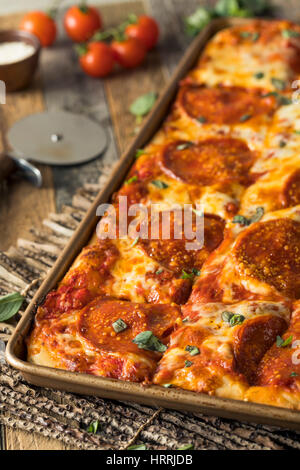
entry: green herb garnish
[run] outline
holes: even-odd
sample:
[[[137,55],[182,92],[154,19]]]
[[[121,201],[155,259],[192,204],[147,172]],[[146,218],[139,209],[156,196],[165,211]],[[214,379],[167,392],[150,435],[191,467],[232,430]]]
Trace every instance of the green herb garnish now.
[[[293,372],[289,375],[292,377],[296,377],[299,375],[295,372]]]
[[[203,116],[201,116],[197,118],[197,121],[201,123],[202,123],[202,124],[207,122],[207,119]]]
[[[218,0],[213,8],[207,8],[201,7],[197,8],[193,14],[185,18],[185,30],[188,35],[194,36],[204,28],[213,18],[224,17],[249,17],[262,14],[268,7],[267,0]],[[248,37],[255,41],[259,38],[259,33],[245,32],[244,33],[248,33]]]
[[[266,75],[262,72],[256,72],[258,73],[254,74],[254,76],[256,79],[260,79],[264,78],[264,75]]]
[[[136,151],[135,158],[138,159],[142,154],[143,156],[146,152],[142,149],[139,149]]]
[[[138,181],[138,177],[135,175],[133,176],[127,180],[126,179],[125,184],[130,184],[134,182]]]
[[[231,327],[233,327],[239,324],[242,324],[245,319],[246,318],[242,315],[238,314],[234,314],[230,319],[229,323]]]
[[[228,311],[223,311],[221,315],[222,320],[225,322],[229,323],[232,316],[233,318],[234,314],[235,313]]]
[[[192,146],[193,146],[193,142],[192,142],[186,141],[188,142],[185,142],[176,146],[176,149],[179,150],[184,150]]]
[[[284,29],[286,30],[282,30],[282,32],[281,32],[283,37],[287,39],[290,38],[300,37],[300,33],[296,31],[292,30]]]
[[[147,448],[145,444],[136,444],[138,445],[133,445],[127,448],[127,450],[147,450]]]
[[[166,346],[150,331],[144,331],[137,335],[132,341],[134,343],[141,349],[147,350],[151,351],[164,352],[167,350],[167,346]]]
[[[172,384],[163,384],[163,387],[166,388],[171,388],[172,386]]]
[[[300,135],[300,130],[294,130],[294,133],[298,135]]]
[[[156,272],[156,276],[157,275],[161,274],[164,270],[163,268],[159,268]]]
[[[91,423],[90,424],[87,428],[87,432],[89,433],[96,434],[99,428],[99,421],[97,420]]]
[[[192,279],[194,278],[194,274],[192,273],[188,273],[184,270],[182,270],[181,279]]]
[[[242,215],[235,215],[232,221],[234,223],[238,223],[243,226],[248,226],[253,223],[257,222],[261,219],[264,214],[264,208],[262,207],[257,207],[256,210],[255,214],[252,217],[248,218]]]
[[[276,78],[271,78],[271,81],[274,87],[278,90],[283,91],[286,87],[286,82],[283,80]]]
[[[279,143],[279,147],[282,148],[283,148],[288,144],[283,140],[282,139]]]
[[[192,444],[188,444],[184,445],[178,448],[177,450],[192,450],[194,449],[194,445]]]
[[[119,333],[127,329],[128,327],[128,326],[120,317],[119,319],[115,321],[112,325],[113,328],[116,333]]]
[[[169,187],[169,185],[164,182],[160,180],[153,180],[151,183],[155,186],[160,189],[165,189]]]
[[[190,353],[191,356],[199,355],[200,354],[200,350],[195,346],[187,345],[185,349],[186,351]]]
[[[188,360],[185,360],[185,367],[191,367],[193,364],[194,363]]]
[[[250,114],[245,114],[240,117],[240,122],[245,122],[252,118],[252,115]]]
[[[132,114],[136,116],[139,120],[143,117],[149,113],[154,105],[157,98],[157,93],[153,92],[149,92],[137,98],[131,105],[129,109]]]
[[[288,338],[284,340],[281,336],[278,335],[276,338],[276,343],[277,347],[279,347],[283,348],[288,346],[292,343],[293,337],[294,336],[289,336]]]
[[[231,327],[235,326],[242,323],[245,319],[245,317],[244,316],[239,314],[235,314],[232,312],[228,311],[224,311],[221,316],[222,320],[227,323],[229,323]]]
[[[129,248],[133,248],[138,242],[140,237],[138,235],[130,246]]]
[[[192,271],[195,276],[200,276],[201,272],[201,271],[195,268],[193,268]]]
[[[3,322],[9,319],[15,315],[20,309],[24,300],[24,297],[20,294],[16,292],[17,293],[13,293],[5,295],[1,297],[0,298],[0,322]]]

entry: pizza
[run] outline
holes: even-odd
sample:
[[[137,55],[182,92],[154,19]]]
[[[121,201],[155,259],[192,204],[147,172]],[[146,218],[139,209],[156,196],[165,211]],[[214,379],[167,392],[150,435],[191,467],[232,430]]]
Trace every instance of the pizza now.
[[[38,308],[33,328],[27,340],[28,360],[37,364],[121,380],[178,388],[211,395],[300,410],[300,112],[295,85],[300,77],[300,27],[288,21],[252,20],[243,25],[224,29],[216,34],[206,46],[195,66],[180,83],[176,97],[162,126],[149,143],[137,152],[137,157],[120,189],[112,196],[111,211],[104,214],[90,242],[82,251],[56,289],[49,293]],[[187,223],[194,233],[202,232],[203,238],[192,242]],[[188,217],[183,219],[183,210],[188,208]],[[152,221],[156,221],[154,235]],[[116,236],[111,236],[113,226]]]

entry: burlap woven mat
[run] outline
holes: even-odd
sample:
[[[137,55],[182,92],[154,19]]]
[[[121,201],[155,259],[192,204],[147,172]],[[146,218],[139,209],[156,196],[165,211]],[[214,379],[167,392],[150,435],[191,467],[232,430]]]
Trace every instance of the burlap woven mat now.
[[[300,449],[300,433],[265,426],[255,425],[195,414],[151,408],[132,403],[116,402],[94,397],[78,395],[35,387],[26,383],[20,374],[7,365],[4,358],[5,343],[14,329],[14,324],[0,324],[0,421],[8,426],[42,434],[62,441],[69,446],[85,449],[125,449],[133,443],[145,443],[148,449],[176,449],[185,444],[193,444],[195,449],[230,449],[235,450]],[[28,303],[65,244],[84,215],[96,194],[104,184],[111,169],[104,166],[98,184],[88,184],[77,192],[73,199],[71,206],[64,206],[60,214],[50,214],[44,222],[43,230],[32,229],[32,241],[19,238],[17,247],[12,247],[6,252],[0,252],[0,295],[14,291],[23,292]],[[86,432],[88,425],[95,420],[100,421],[99,432],[95,435]]]

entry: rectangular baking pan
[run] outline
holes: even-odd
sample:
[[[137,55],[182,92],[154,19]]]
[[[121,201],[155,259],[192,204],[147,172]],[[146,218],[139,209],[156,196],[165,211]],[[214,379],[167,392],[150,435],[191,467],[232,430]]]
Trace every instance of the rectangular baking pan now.
[[[110,201],[111,196],[120,186],[135,159],[136,149],[142,148],[150,140],[161,124],[166,115],[178,89],[178,83],[195,64],[201,52],[210,38],[217,32],[226,27],[244,24],[250,20],[244,19],[227,19],[214,21],[196,37],[180,62],[170,81],[161,94],[156,105],[147,119],[139,134],[123,155],[108,181],[104,189],[100,192],[95,201],[41,286],[24,314],[7,346],[6,357],[9,364],[21,372],[23,376],[28,382],[38,386],[59,389],[80,394],[95,395],[105,398],[126,401],[134,401],[145,405],[197,412],[233,419],[279,426],[292,429],[300,430],[300,412],[281,408],[229,399],[225,399],[177,389],[168,389],[158,386],[144,386],[139,384],[51,368],[32,364],[26,361],[26,354],[25,339],[30,329],[37,307],[43,300],[49,291],[54,288],[65,274],[80,251],[88,242],[97,224],[96,209],[98,205]]]

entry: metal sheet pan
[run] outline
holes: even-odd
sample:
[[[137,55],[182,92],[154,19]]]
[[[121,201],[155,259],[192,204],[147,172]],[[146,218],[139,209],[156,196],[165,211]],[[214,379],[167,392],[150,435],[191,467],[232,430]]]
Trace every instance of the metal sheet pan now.
[[[41,366],[32,364],[26,361],[26,350],[24,341],[30,329],[37,307],[43,300],[49,291],[54,288],[67,271],[75,258],[90,238],[97,224],[96,209],[98,205],[109,201],[113,193],[119,188],[135,158],[136,149],[141,148],[149,141],[160,126],[165,117],[178,89],[179,82],[195,64],[201,52],[210,38],[218,31],[229,26],[244,24],[250,20],[244,19],[226,19],[212,22],[202,33],[197,36],[183,57],[171,79],[161,94],[156,104],[137,137],[121,157],[120,161],[103,190],[97,196],[95,201],[38,291],[24,314],[7,346],[6,357],[9,364],[21,372],[25,379],[30,383],[43,387],[55,388],[81,394],[97,395],[109,399],[132,401],[156,407],[160,407],[197,412],[234,419],[280,426],[287,428],[300,430],[300,412],[292,410],[230,399],[225,399],[177,389],[168,389],[158,386],[145,386],[135,383],[99,377]]]

